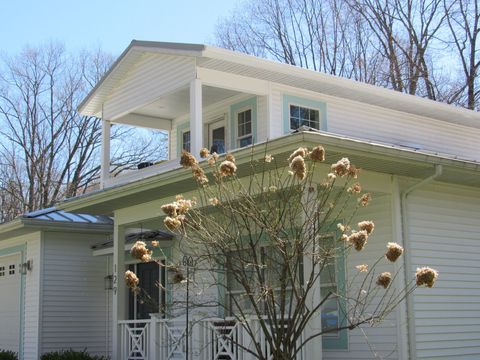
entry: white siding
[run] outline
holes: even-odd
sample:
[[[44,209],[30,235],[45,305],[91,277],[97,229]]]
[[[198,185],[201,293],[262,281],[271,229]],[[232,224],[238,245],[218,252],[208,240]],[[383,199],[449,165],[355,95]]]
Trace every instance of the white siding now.
[[[41,263],[40,250],[41,236],[40,232],[35,232],[30,234],[11,238],[7,240],[0,241],[0,249],[27,244],[26,249],[25,258],[33,260],[33,269],[25,275],[24,288],[24,299],[23,316],[24,320],[23,329],[23,338],[24,360],[38,360],[38,354],[39,317],[39,300]]]
[[[398,354],[397,321],[396,316],[396,312],[392,312],[380,325],[374,327],[364,326],[360,329],[349,331],[349,346],[348,350],[323,350],[323,360],[336,359],[371,359],[378,358],[399,359]],[[364,250],[360,252],[353,251],[348,258],[346,262],[348,283],[352,283],[352,279],[357,272],[355,266],[359,264],[366,264],[373,265],[374,262],[385,253],[387,242],[392,241],[392,230],[391,196],[377,193],[373,195],[373,200],[369,206],[365,208],[361,208],[352,224],[353,225],[362,220],[373,220],[375,224],[375,228],[374,232],[370,237]],[[377,273],[385,271],[389,271],[394,274],[393,266],[386,260],[380,262],[377,268]],[[352,284],[353,288],[360,286],[362,278],[358,276],[356,282]],[[373,304],[378,303],[382,294],[381,290]]]
[[[430,289],[420,288],[414,294],[414,311],[416,347],[416,359],[480,359],[480,227],[480,190],[437,184],[417,190],[408,197],[408,219],[409,228],[408,237],[411,250],[411,269],[412,275],[417,267],[429,265],[439,271],[439,279],[434,288]]]
[[[150,103],[162,96],[167,94],[175,90],[188,85],[195,75],[195,59],[191,57],[187,57],[156,54],[149,54],[144,56],[141,60],[130,72],[105,103],[103,117],[107,119],[111,119],[130,112],[139,107]]]
[[[370,141],[413,147],[422,150],[457,156],[462,159],[480,159],[480,129],[471,128],[433,119],[400,112],[370,105],[285,86],[273,84],[272,89],[273,102],[275,106],[274,113],[280,116],[280,122],[277,127],[282,131],[277,136],[283,134],[283,112],[282,106],[283,100],[283,94],[287,94],[325,102],[327,106],[327,131],[333,133],[349,136]]]
[[[42,353],[64,349],[72,348],[76,350],[85,350],[93,354],[107,354],[107,325],[109,291],[104,290],[104,278],[107,274],[107,257],[93,257],[91,245],[106,241],[105,235],[67,233],[52,233],[44,233],[44,259],[42,304],[43,314],[41,328]]]

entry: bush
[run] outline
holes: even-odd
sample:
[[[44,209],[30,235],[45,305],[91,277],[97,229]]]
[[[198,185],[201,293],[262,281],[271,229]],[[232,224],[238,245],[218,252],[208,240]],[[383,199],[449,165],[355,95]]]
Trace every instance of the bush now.
[[[40,360],[108,360],[108,358],[103,356],[96,356],[88,354],[86,350],[80,351],[76,351],[71,349],[69,350],[65,350],[46,353],[41,356]]]
[[[18,360],[18,356],[15,352],[7,350],[1,350],[0,348],[0,360]]]

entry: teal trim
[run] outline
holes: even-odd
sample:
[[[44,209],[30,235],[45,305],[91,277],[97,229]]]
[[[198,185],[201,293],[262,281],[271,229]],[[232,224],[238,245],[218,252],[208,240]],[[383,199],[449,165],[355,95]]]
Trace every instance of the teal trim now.
[[[336,256],[336,265],[337,287],[339,295],[338,301],[339,303],[339,327],[343,327],[347,325],[346,310],[346,282],[345,259],[345,249],[342,242],[341,246],[337,247]],[[328,350],[348,350],[348,329],[344,329],[339,332],[338,337],[330,337],[322,336],[322,348]],[[334,241],[340,237],[340,233],[338,230],[336,225],[331,225],[329,233],[334,233]],[[342,222],[340,219],[338,222]]]
[[[226,297],[226,277],[225,270],[220,270],[216,272],[217,276],[217,284],[221,284],[217,286],[218,292],[218,298],[219,304],[222,304],[222,306],[218,306],[218,314],[217,314],[220,318],[224,318],[226,314],[225,315]]]
[[[230,111],[230,150],[233,150],[237,148],[237,134],[236,113],[242,110],[250,108],[252,111],[252,145],[257,141],[257,97],[253,97],[232,105],[231,104]]]
[[[327,108],[326,103],[319,101],[308,99],[290,95],[284,94],[283,97],[283,118],[284,134],[287,134],[291,132],[290,125],[290,105],[296,105],[307,108],[319,110],[320,120],[320,130],[327,131]]]
[[[19,348],[18,355],[20,360],[23,360],[24,348],[23,350],[24,340],[24,295],[25,279],[25,275],[20,273],[20,268],[18,268],[20,276],[20,320],[19,333],[20,331],[19,338]],[[17,253],[21,253],[21,262],[23,263],[25,262],[25,258],[26,244],[20,245],[3,249],[0,249],[0,256],[12,255]]]
[[[182,144],[182,133],[189,130],[190,123],[188,121],[181,124],[177,125],[177,149],[177,157],[179,157],[181,156]]]

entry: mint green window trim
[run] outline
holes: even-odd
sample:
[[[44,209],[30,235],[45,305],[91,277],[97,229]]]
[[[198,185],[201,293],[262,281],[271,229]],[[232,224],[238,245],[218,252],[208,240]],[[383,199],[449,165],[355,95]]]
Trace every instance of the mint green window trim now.
[[[238,136],[237,135],[238,130],[237,123],[237,113],[246,110],[251,109],[252,113],[252,144],[256,143],[257,137],[257,97],[253,97],[230,106],[230,150],[238,148],[237,141]]]
[[[336,253],[336,279],[339,296],[338,300],[339,306],[339,327],[344,327],[347,325],[346,310],[346,282],[345,259],[345,248],[338,246]],[[332,337],[322,336],[322,347],[326,350],[348,350],[348,329],[343,329],[338,332],[338,336]],[[340,237],[340,234],[336,226],[332,226],[327,233],[332,233],[334,237],[334,241]]]
[[[190,123],[188,121],[181,124],[177,125],[177,157],[179,157],[181,156],[181,152],[183,148],[183,144],[182,143],[183,137],[182,135],[184,132],[189,130]]]
[[[290,105],[294,105],[311,109],[318,110],[320,117],[320,130],[327,131],[327,108],[326,103],[319,101],[304,98],[291,95],[283,94],[283,118],[284,134],[288,134],[292,131],[290,127]]]
[[[19,333],[20,331],[19,338],[19,352],[18,350],[19,359],[23,359],[24,347],[24,336],[23,338],[24,330],[24,291],[25,275],[20,272],[20,267],[18,269],[20,276],[20,320]],[[0,256],[13,255],[19,253],[21,254],[21,262],[23,263],[25,262],[25,258],[26,244],[20,245],[3,249],[0,249]]]

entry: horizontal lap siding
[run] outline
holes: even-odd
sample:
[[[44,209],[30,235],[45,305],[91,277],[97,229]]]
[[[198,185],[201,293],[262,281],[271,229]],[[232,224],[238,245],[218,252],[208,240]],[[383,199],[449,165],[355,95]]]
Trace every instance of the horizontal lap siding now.
[[[168,94],[182,86],[189,86],[190,81],[195,77],[195,61],[192,57],[187,57],[153,54],[143,55],[141,60],[128,74],[122,82],[104,104],[104,117],[108,119],[131,111],[136,107],[148,104],[159,98],[162,95]]]
[[[433,289],[418,289],[414,295],[414,301],[417,359],[480,359],[480,191],[472,189],[435,184],[416,191],[408,197],[409,239],[412,256],[412,273],[418,267],[429,265],[439,271],[439,279]]]
[[[104,290],[104,278],[107,274],[107,257],[93,257],[91,246],[105,241],[105,235],[46,233],[45,237],[42,305],[43,311],[43,317],[41,333],[42,341],[42,353],[71,348],[78,350],[87,349],[88,353],[106,355],[109,342],[108,331],[109,308],[107,304],[108,291]]]
[[[374,327],[366,326],[349,332],[349,349],[336,351],[330,350],[324,350],[323,355],[323,360],[336,359],[368,359],[379,358],[398,359],[397,318],[395,310],[380,324]],[[372,220],[376,223],[374,232],[369,239],[366,248],[361,252],[353,251],[347,261],[347,274],[350,285],[350,290],[357,288],[361,285],[362,277],[357,277],[355,283],[351,284],[352,279],[357,272],[355,266],[359,264],[366,264],[373,265],[374,262],[385,253],[386,243],[392,240],[392,223],[391,200],[390,196],[386,195],[374,195],[372,203],[368,207],[360,209],[356,218],[352,223],[354,226],[358,221],[365,220]],[[377,268],[377,273],[388,271],[394,273],[393,266],[385,260],[382,260]],[[380,291],[373,304],[378,304],[384,291]]]

